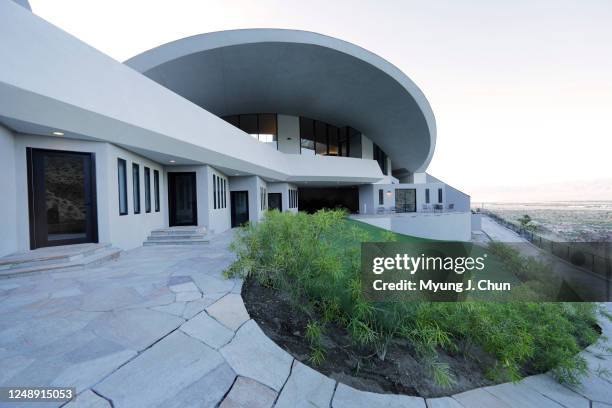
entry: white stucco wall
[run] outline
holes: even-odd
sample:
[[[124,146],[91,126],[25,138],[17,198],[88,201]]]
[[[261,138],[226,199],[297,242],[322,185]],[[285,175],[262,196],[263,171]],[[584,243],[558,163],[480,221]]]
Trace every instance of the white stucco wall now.
[[[359,186],[359,214],[374,214],[376,210],[374,199],[374,186],[370,184],[366,184],[368,185],[363,185]]]
[[[454,211],[458,211],[465,212],[470,211],[471,203],[470,196],[448,185],[447,184],[445,189],[446,197],[445,201],[447,209],[451,204],[454,208]]]
[[[358,220],[384,229],[403,234],[418,237],[438,240],[459,241],[467,242],[471,240],[471,213],[403,213],[380,217],[375,216],[369,217],[359,217]]]
[[[278,137],[278,150],[283,153],[290,154],[300,154],[300,140],[299,117],[279,114],[277,115]]]
[[[17,242],[17,225],[16,221],[18,217],[17,208],[20,208],[20,212],[25,211],[27,216],[27,205],[18,205],[16,199],[16,182],[15,175],[16,171],[15,162],[15,146],[13,133],[8,129],[0,125],[0,191],[2,191],[3,196],[0,202],[0,256],[8,254],[17,251],[18,247]]]
[[[119,147],[105,143],[108,152],[106,162],[106,167],[100,170],[107,173],[105,189],[98,181],[98,190],[101,194],[98,198],[98,202],[106,199],[109,210],[108,214],[109,240],[114,245],[124,249],[129,249],[141,246],[149,234],[151,230],[167,226],[167,203],[162,192],[167,189],[167,184],[163,166],[150,160]],[[128,211],[127,215],[120,215],[119,211],[117,162],[119,158],[126,160],[127,170],[127,191]],[[140,214],[134,214],[132,167],[133,162],[140,166],[139,172],[140,184]],[[145,207],[145,167],[150,169],[151,212],[147,213]],[[159,172],[160,211],[155,211],[154,169]]]
[[[361,142],[361,146],[362,158],[365,159],[373,160],[373,142],[366,136],[362,134]]]
[[[230,211],[231,207],[230,194],[230,184],[228,176],[220,171],[209,166],[206,166],[207,173],[206,178],[208,186],[207,190],[208,198],[206,202],[206,207],[202,207],[202,211],[208,214],[206,226],[211,233],[219,233],[228,230],[231,226],[231,215]],[[226,207],[214,209],[214,199],[213,174],[227,181],[226,182],[225,201]]]

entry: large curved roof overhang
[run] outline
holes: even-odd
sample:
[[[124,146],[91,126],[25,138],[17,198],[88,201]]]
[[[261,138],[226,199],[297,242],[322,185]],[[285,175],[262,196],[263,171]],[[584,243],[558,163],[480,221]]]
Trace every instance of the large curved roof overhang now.
[[[420,89],[400,70],[382,58],[353,44],[327,36],[303,31],[275,29],[248,29],[208,33],[186,38],[160,46],[129,59],[124,63],[217,116],[242,113],[269,112],[310,117],[340,126],[348,125],[360,130],[382,148],[392,160],[394,169],[405,169],[413,172],[424,171],[432,158],[436,139],[435,119],[430,106]]]

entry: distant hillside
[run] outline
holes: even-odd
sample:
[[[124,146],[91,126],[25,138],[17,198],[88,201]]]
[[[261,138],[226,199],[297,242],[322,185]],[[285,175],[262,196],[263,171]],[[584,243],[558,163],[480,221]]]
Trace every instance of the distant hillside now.
[[[517,186],[505,186],[473,188],[467,192],[471,195],[472,203],[485,202],[536,202],[559,201],[612,201],[612,178],[592,181],[576,181],[561,183],[554,183],[521,187]]]

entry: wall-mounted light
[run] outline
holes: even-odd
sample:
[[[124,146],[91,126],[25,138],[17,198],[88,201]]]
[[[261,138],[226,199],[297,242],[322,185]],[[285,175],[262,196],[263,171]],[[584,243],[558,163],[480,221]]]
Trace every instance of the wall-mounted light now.
[[[52,134],[56,136],[64,136],[64,132],[58,131],[53,131]]]
[[[176,161],[174,160],[169,160],[169,163],[176,163]]]
[[[386,194],[388,195],[386,196],[391,196],[392,193],[389,189]]]

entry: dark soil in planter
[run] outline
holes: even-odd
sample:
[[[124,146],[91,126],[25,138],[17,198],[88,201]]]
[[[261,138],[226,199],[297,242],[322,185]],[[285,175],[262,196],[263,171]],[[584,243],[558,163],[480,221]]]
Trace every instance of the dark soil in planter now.
[[[398,340],[389,345],[385,359],[381,360],[370,350],[365,350],[353,345],[346,330],[330,322],[326,325],[323,341],[326,351],[325,361],[320,365],[313,368],[328,376],[360,390],[382,393],[390,393],[431,397],[450,395],[475,388],[495,384],[484,376],[486,369],[494,362],[486,353],[472,347],[470,351],[471,358],[467,358],[460,354],[452,355],[443,352],[439,352],[439,361],[448,364],[456,378],[456,383],[449,388],[442,388],[436,385],[431,374],[418,360],[410,343],[404,340]],[[312,366],[308,360],[310,353],[310,345],[305,336],[306,326],[309,320],[308,315],[292,307],[288,297],[280,292],[260,285],[252,279],[245,282],[242,293],[249,314],[270,338],[304,364]]]

